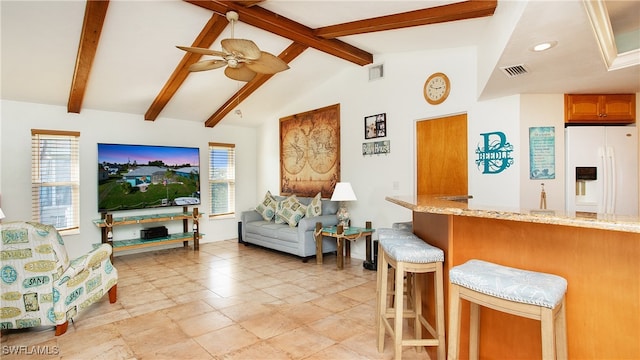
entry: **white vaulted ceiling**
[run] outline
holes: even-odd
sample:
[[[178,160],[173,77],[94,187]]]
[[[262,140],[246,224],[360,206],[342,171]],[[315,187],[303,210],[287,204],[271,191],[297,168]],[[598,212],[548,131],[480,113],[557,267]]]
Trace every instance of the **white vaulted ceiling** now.
[[[640,64],[609,72],[603,60],[597,38],[582,0],[530,1],[526,3],[504,48],[478,92],[478,98],[483,99],[522,93],[640,92]],[[138,114],[143,118],[185,55],[176,45],[190,46],[213,14],[211,10],[186,1],[140,1],[112,0],[109,5],[82,102],[82,108]],[[1,99],[68,106],[86,4],[82,1],[2,1],[1,5]],[[499,0],[494,15],[476,18],[383,31],[336,37],[341,41],[375,56],[382,54],[468,46],[486,45],[486,29],[501,16],[513,16],[501,12],[506,3]],[[452,4],[461,1],[411,1],[375,0],[343,1],[297,0],[251,1],[249,9],[260,7],[312,29],[359,20]],[[308,48],[290,62],[290,69],[272,77],[250,94],[252,107],[268,113],[281,107],[297,94],[301,94],[345,69],[362,66],[313,48]],[[205,122],[246,84],[225,78],[221,69],[189,74],[158,114],[162,117]],[[289,39],[243,22],[243,13],[235,27],[235,37],[252,39],[262,50],[278,55],[293,42]],[[621,2],[610,5],[610,16],[620,26],[631,18],[631,28],[640,29],[640,2]],[[237,117],[230,111],[220,119],[231,124],[254,126],[261,124],[258,116]],[[530,73],[514,78],[506,77],[499,67],[525,64]],[[536,43],[549,40],[558,41],[558,46],[548,52],[534,53],[528,49]],[[220,39],[230,37],[230,27],[226,26],[210,49],[220,49]]]

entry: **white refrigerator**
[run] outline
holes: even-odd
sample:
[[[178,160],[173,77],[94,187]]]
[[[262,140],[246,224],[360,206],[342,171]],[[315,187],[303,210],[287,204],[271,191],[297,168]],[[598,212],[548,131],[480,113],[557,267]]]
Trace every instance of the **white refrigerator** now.
[[[574,126],[565,128],[566,162],[566,207],[569,212],[582,212],[604,214],[627,215],[638,216],[638,133],[636,127],[620,126]]]

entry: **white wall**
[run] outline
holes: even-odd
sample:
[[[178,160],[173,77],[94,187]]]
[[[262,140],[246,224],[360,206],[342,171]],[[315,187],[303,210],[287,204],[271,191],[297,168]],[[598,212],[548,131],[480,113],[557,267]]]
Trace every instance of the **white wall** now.
[[[564,211],[565,207],[565,171],[564,106],[564,98],[562,94],[543,95],[537,94],[521,95],[521,110],[520,114],[521,132],[521,143],[523,147],[522,165],[520,174],[521,182],[520,203],[522,208],[533,209],[538,209],[540,204],[541,183],[544,183],[546,197],[547,209],[551,210]],[[555,130],[555,179],[531,180],[529,174],[529,127],[553,126]]]
[[[390,54],[375,59],[374,64],[384,64],[384,78],[372,81],[368,81],[368,67],[344,71],[318,85],[314,91],[294,101],[275,118],[269,120],[259,131],[258,138],[260,152],[257,154],[259,182],[256,203],[268,189],[273,193],[279,193],[279,118],[339,103],[341,108],[341,180],[351,182],[358,200],[349,204],[353,225],[361,226],[370,219],[375,227],[390,227],[393,222],[410,221],[412,217],[411,211],[384,200],[388,195],[410,195],[415,193],[415,121],[467,112],[476,106],[476,49],[472,47],[443,50]],[[433,72],[444,72],[450,77],[452,89],[449,98],[443,103],[436,106],[430,105],[424,100],[423,93],[424,82]],[[387,116],[387,137],[370,140],[364,140],[364,117],[385,112]],[[391,153],[386,155],[362,156],[362,142],[390,140]],[[364,257],[364,245],[361,241],[356,244],[352,256]],[[487,114],[478,118],[480,123],[495,118]],[[514,111],[514,116],[504,121],[517,123],[518,114]],[[517,178],[517,171],[511,171]],[[470,118],[469,123],[476,121]]]
[[[202,243],[236,238],[239,215],[233,218],[210,220],[208,216],[210,204],[208,200],[209,190],[207,185],[208,163],[208,142],[236,143],[237,178],[236,201],[237,210],[254,206],[256,170],[255,162],[256,146],[256,130],[252,128],[236,127],[220,124],[213,128],[205,128],[203,123],[198,122],[161,118],[153,122],[144,120],[141,115],[85,110],[78,114],[67,113],[65,107],[2,100],[2,108],[0,141],[2,150],[0,154],[0,192],[2,196],[2,208],[7,217],[4,221],[31,219],[31,143],[30,132],[31,128],[80,131],[80,183],[80,235],[65,236],[65,240],[70,256],[77,256],[91,249],[91,243],[100,243],[100,231],[91,221],[101,217],[97,210],[97,174],[96,170],[97,154],[97,143],[116,143],[189,146],[200,147],[201,175],[201,193],[204,203],[198,208],[204,215],[200,223],[200,231],[205,234]],[[125,227],[114,229],[114,239],[133,237],[131,233],[139,232],[139,228]],[[167,225],[170,229],[181,226],[180,221]],[[129,213],[147,213],[150,211],[126,212]]]
[[[469,192],[474,198],[468,202],[470,206],[488,206],[504,208],[518,208],[519,204],[521,156],[523,152],[523,146],[520,141],[519,109],[520,105],[519,95],[507,97],[475,103],[469,111],[468,120],[468,166]],[[506,141],[513,146],[512,156],[514,160],[512,165],[498,173],[483,173],[484,166],[477,167],[476,162],[477,156],[476,149],[484,147],[484,137],[480,134],[502,132],[506,137]],[[494,141],[493,135],[490,139]]]

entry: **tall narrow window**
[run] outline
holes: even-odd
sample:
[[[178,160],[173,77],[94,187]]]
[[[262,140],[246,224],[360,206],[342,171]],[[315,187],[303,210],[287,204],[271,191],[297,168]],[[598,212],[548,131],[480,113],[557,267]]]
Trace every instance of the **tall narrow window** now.
[[[32,219],[41,223],[52,225],[57,229],[61,231],[77,229],[79,224],[79,132],[56,131],[32,129]]]
[[[211,206],[210,212],[211,216],[215,216],[226,215],[235,213],[235,144],[209,143],[209,154],[210,158],[209,175],[210,202]]]

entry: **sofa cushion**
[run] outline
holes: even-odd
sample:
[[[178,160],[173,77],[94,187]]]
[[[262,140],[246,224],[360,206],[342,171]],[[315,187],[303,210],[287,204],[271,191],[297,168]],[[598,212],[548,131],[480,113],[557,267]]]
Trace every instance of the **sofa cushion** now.
[[[295,195],[291,195],[286,199],[281,202],[280,209],[276,213],[276,220],[280,219],[285,221],[291,227],[295,227],[298,223],[305,215],[307,206],[298,201]]]
[[[242,225],[245,226],[248,233],[257,234],[264,237],[275,239],[292,243],[297,243],[299,240],[296,228],[292,228],[286,224],[276,224],[271,221],[265,221],[261,220],[259,221],[252,221]]]
[[[255,210],[262,215],[262,216],[266,221],[270,221],[274,216],[276,212],[276,200],[268,190],[262,202],[256,206]]]
[[[307,207],[305,216],[310,217],[314,216],[318,216],[322,214],[322,207],[321,192],[319,192],[310,202]]]

